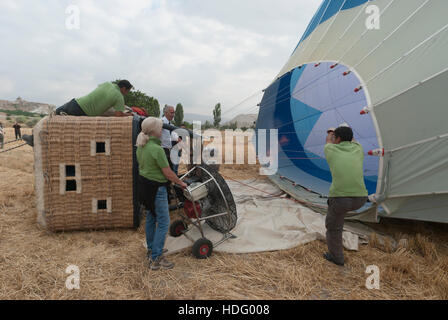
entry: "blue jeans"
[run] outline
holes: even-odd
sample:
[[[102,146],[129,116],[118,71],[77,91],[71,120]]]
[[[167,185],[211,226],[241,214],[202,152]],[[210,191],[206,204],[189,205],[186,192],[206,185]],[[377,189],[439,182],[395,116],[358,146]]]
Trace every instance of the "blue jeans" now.
[[[86,116],[85,112],[83,111],[75,99],[72,99],[71,101],[60,107],[56,109],[56,114],[59,115],[63,112],[67,114],[67,115],[76,116]]]
[[[148,250],[152,250],[152,254],[151,258],[154,260],[158,257],[162,255],[163,249],[165,244],[166,236],[168,232],[170,221],[168,199],[167,191],[166,187],[159,187],[155,200],[155,205],[156,217],[149,211],[147,211],[146,224],[146,236],[147,246]]]

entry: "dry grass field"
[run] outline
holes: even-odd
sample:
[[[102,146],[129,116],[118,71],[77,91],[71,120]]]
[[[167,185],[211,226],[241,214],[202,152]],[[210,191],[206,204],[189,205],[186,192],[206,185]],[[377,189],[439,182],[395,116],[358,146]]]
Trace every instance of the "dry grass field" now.
[[[398,239],[407,239],[407,245],[394,252],[390,250],[381,250],[373,243],[361,247],[359,252],[346,252],[347,264],[345,268],[335,266],[323,260],[322,255],[326,248],[324,243],[318,241],[286,251],[239,255],[216,253],[207,261],[195,260],[187,250],[170,257],[177,264],[173,270],[155,272],[148,269],[143,246],[144,229],[91,232],[49,233],[37,227],[33,180],[33,150],[27,146],[1,155],[0,157],[0,299],[448,299],[448,226],[414,222],[410,223],[386,221],[377,227]],[[223,173],[236,179],[243,179],[257,176],[257,169],[238,166],[222,166]],[[370,265],[377,265],[380,269],[381,290],[369,290],[364,286],[367,278],[366,267]],[[67,275],[64,270],[70,265],[77,265],[80,270],[80,290],[68,290],[65,286]],[[6,141],[11,140],[12,131],[8,128]]]

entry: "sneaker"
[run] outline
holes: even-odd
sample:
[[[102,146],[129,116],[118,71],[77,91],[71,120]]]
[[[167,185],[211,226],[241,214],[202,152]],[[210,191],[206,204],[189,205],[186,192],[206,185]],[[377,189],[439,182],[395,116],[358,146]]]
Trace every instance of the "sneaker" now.
[[[174,268],[174,263],[170,262],[162,255],[161,255],[153,261],[151,259],[150,264],[151,271],[152,270],[158,270],[162,268],[163,269],[170,269]]]
[[[34,147],[34,140],[33,135],[23,135],[22,138],[26,143],[32,147]]]

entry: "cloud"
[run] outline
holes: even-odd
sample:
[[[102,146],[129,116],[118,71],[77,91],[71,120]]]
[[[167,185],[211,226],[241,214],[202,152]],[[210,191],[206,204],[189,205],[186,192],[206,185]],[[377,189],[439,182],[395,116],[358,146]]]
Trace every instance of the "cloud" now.
[[[44,2],[3,0],[0,6],[0,35],[4,48],[0,52],[2,81],[12,83],[0,92],[2,98],[14,99],[17,95],[29,100],[46,102],[59,105],[73,98],[86,94],[102,82],[123,78],[129,79],[135,87],[158,98],[161,104],[182,102],[187,112],[210,114],[216,102],[221,101],[225,111],[246,97],[268,85],[288,58],[319,4],[306,0],[247,0],[243,1],[229,0],[198,1],[169,0],[101,1],[80,0],[64,1],[51,0]],[[64,23],[67,18],[65,10],[71,4],[80,8],[80,30],[67,30]]]
[[[4,76],[0,76],[0,95],[8,95],[13,93],[14,91],[14,84],[11,80]]]

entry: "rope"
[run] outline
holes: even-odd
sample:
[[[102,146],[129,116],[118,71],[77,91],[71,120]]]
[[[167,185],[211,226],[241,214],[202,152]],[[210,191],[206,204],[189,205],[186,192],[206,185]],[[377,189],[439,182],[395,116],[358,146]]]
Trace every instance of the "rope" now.
[[[229,113],[232,111],[236,109],[242,105],[246,102],[253,98],[255,98],[258,94],[262,93],[262,90],[258,90],[258,91],[249,96],[234,106],[228,109],[224,110],[223,109],[222,115],[227,115],[225,116],[233,115],[233,113]]]
[[[8,144],[19,141],[23,140],[21,139],[15,139],[17,140],[12,140],[4,143],[5,145]]]
[[[308,46],[311,42],[312,38],[313,40],[316,33],[315,34],[314,32],[309,35],[308,40],[302,48],[300,54],[303,54],[306,50]],[[328,9],[331,2],[332,1],[328,1],[327,5],[326,6],[324,11],[319,19],[319,23],[318,21],[317,25],[320,25],[322,21],[323,18],[327,12]]]
[[[328,26],[323,36],[322,36],[312,52],[308,55],[308,59],[312,57],[322,42],[322,41],[328,33],[331,28],[336,21],[341,11],[345,4],[346,4],[347,0],[344,0],[344,1],[338,11],[333,20]],[[322,14],[325,15],[325,14],[326,13]]]
[[[0,153],[5,153],[10,151],[24,146],[28,144],[26,143],[19,145],[2,151],[0,151]]]
[[[365,12],[366,7],[369,5],[369,2],[365,2],[367,3],[360,9],[358,13],[351,22],[341,35],[340,35],[338,39],[341,40],[347,33],[358,19],[363,12]],[[324,58],[328,56],[328,53],[333,51],[335,47],[339,44],[339,41],[336,41],[333,45],[334,46],[330,47],[326,52],[322,53],[324,54],[320,57],[319,61],[323,60]]]
[[[258,188],[232,178],[226,176],[222,174],[221,174],[224,178],[242,185],[257,191],[261,192],[270,196],[274,198],[285,199],[292,201],[296,203],[310,207],[316,207],[324,209],[327,209],[327,207],[321,205],[306,201],[300,200],[294,199],[296,198],[286,198],[281,195],[271,193]]]

